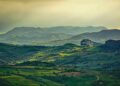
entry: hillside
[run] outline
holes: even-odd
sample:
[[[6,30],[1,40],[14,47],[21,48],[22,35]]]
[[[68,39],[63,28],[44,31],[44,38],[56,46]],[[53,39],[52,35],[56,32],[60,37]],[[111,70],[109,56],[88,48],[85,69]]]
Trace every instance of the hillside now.
[[[120,62],[120,58],[119,60],[120,55],[119,53],[119,49],[116,49],[116,51],[111,50],[111,51],[107,49],[107,51],[105,51],[105,47],[103,47],[102,47],[103,45],[99,46],[95,47],[84,47],[73,45],[67,44],[67,45],[56,47],[51,50],[50,50],[48,54],[42,54],[42,57],[40,52],[39,52],[36,54],[32,56],[33,61],[34,60],[39,58],[39,60],[50,62],[54,62],[58,65],[75,66],[76,66],[81,69],[103,69],[103,70],[108,68],[109,69],[110,67],[114,69],[119,68]],[[106,44],[104,45],[104,46],[106,45]]]
[[[45,42],[57,40],[59,39],[60,40],[68,38],[72,36],[73,35],[68,34],[60,33],[47,32],[39,28],[25,27],[18,27],[20,28],[16,28],[10,31],[5,34],[0,35],[0,42],[7,43],[15,44],[24,45],[40,45],[40,43]]]
[[[96,68],[100,69],[107,65],[110,65],[111,63],[111,67],[115,68],[114,65],[119,65],[115,67],[119,67],[120,61],[119,56],[120,58],[119,49],[120,48],[115,48],[117,49],[113,51],[114,47],[114,45],[112,49],[112,46],[109,47],[108,45],[106,48],[106,44],[99,46],[90,46],[92,47],[86,46],[78,46],[74,44],[67,44],[60,46],[49,47],[39,46],[15,46],[11,45],[1,44],[0,47],[0,56],[1,62],[6,62],[8,64],[18,63],[26,61],[35,61],[50,62],[54,63],[53,62],[57,65],[72,65],[80,67],[78,68],[92,69]],[[111,45],[113,44],[109,44]],[[117,47],[119,47],[118,45]],[[105,51],[106,50],[108,51]]]
[[[0,43],[0,65],[7,64],[14,64],[12,63],[16,62],[16,60],[20,61],[23,60],[27,60],[27,56],[28,57],[33,54],[37,52],[38,51],[42,51],[40,50],[45,51],[43,50],[47,48],[48,47],[40,46],[24,46],[12,45],[8,44]]]
[[[112,40],[120,40],[120,30],[112,29],[114,30],[103,30],[99,32],[85,33],[72,37],[70,40],[77,40],[85,38],[83,39],[89,39],[96,42],[100,43],[104,43],[106,41],[111,39]]]
[[[106,43],[104,42],[111,39],[112,40],[120,40],[120,30],[112,29],[114,30],[104,30],[97,32],[85,33],[77,35],[67,39],[63,40],[58,40],[52,41],[48,43],[44,43],[44,45],[62,45],[66,43],[71,43],[75,44],[80,45],[80,41],[84,39],[89,39],[95,42],[100,43]]]

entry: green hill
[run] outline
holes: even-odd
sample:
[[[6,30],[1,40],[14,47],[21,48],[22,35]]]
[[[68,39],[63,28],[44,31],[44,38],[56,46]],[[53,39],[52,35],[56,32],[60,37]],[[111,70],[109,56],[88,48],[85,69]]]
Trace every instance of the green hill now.
[[[120,59],[119,47],[118,45],[115,51],[111,50],[114,49],[114,45],[113,48],[109,45],[108,47],[108,43],[106,41],[106,44],[99,46],[91,46],[93,47],[87,46],[78,46],[74,44],[67,44],[60,46],[49,47],[39,46],[19,46],[4,44],[0,44],[0,54],[1,58],[0,59],[1,65],[8,64],[12,64],[24,62],[29,61],[33,63],[30,64],[36,65],[40,65],[36,63],[38,62],[33,62],[32,61],[50,62],[55,63],[57,65],[76,66],[83,69],[101,69],[106,68],[110,69],[111,68],[115,69],[119,67],[120,63]],[[24,64],[27,65],[27,63]],[[104,46],[106,46],[107,44],[107,47]],[[117,42],[116,40],[115,42]],[[109,47],[110,46],[110,49]]]
[[[40,46],[22,46],[16,45],[6,44],[0,43],[0,62],[1,64],[0,65],[3,65],[3,63],[6,64],[12,64],[18,60],[20,61],[23,60],[27,60],[27,58],[38,51],[42,51],[40,50],[45,51],[43,50],[47,48],[48,47]]]

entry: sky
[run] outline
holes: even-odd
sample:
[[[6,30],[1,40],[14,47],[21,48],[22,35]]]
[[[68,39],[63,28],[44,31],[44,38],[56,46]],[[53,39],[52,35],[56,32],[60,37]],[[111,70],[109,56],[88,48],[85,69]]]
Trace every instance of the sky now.
[[[13,29],[15,27],[41,27],[58,26],[103,26],[107,27],[111,29],[120,29],[120,0],[0,0],[0,33]]]

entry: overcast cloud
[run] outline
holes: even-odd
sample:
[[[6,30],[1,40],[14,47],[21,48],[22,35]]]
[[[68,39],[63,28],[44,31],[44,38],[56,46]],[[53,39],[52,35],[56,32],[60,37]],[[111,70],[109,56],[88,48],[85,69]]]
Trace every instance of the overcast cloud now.
[[[35,27],[42,26],[61,26],[59,25],[66,26],[92,26],[90,25],[97,26],[105,26],[109,28],[113,28],[120,29],[120,0],[0,0],[0,32],[8,31],[9,30],[15,28],[13,27],[22,26],[37,26]]]

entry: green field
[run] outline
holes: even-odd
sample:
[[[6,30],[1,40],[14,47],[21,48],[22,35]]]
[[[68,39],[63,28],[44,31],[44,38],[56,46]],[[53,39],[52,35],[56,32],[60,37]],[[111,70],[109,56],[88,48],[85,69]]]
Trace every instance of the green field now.
[[[44,69],[38,66],[37,67],[29,66],[30,67],[24,66],[10,66],[8,67],[1,67],[0,70],[0,86],[120,86],[120,79],[119,77],[114,75],[114,73],[107,72],[95,70],[80,70],[78,71],[77,69],[72,70],[68,68],[69,69],[63,69],[63,67],[55,68],[44,67]],[[118,72],[119,74],[119,71]]]

